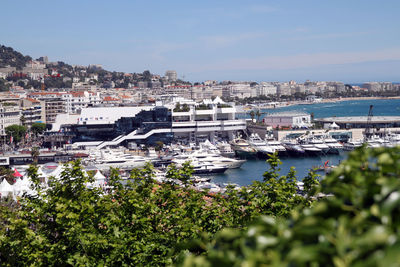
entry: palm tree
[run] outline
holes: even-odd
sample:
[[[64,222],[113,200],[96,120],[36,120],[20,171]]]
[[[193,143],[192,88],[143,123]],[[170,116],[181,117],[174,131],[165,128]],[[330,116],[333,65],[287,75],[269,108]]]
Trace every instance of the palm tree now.
[[[257,109],[255,115],[257,116],[257,120],[256,123],[258,123],[261,115],[260,110],[261,109]]]
[[[249,112],[252,122],[254,121],[255,114],[254,110],[251,110],[250,113]]]

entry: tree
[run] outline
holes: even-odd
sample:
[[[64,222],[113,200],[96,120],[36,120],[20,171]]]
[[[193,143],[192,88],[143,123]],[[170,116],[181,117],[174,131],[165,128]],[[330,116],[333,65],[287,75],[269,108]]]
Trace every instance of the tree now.
[[[260,109],[257,109],[255,113],[255,115],[257,118],[256,122],[258,123],[261,115]]]
[[[143,73],[143,80],[146,81],[151,81],[151,74],[149,70],[145,70]]]
[[[65,165],[60,177],[49,179],[49,188],[42,190],[36,166],[31,166],[28,171],[35,188],[39,193],[35,196],[25,196],[19,200],[19,205],[11,210],[0,205],[0,262],[5,266],[34,265],[48,266],[69,265],[92,266],[96,265],[111,266],[119,266],[123,265],[138,266],[170,265],[176,262],[184,247],[180,246],[193,240],[208,242],[217,232],[227,227],[246,229],[248,223],[262,214],[287,216],[296,205],[309,206],[312,195],[303,198],[294,194],[296,186],[293,169],[289,174],[282,178],[277,174],[279,162],[275,154],[268,162],[272,169],[266,173],[264,182],[254,182],[251,186],[237,190],[230,186],[225,194],[211,194],[207,191],[200,191],[191,186],[192,167],[186,162],[181,169],[174,166],[169,167],[168,178],[173,179],[169,182],[159,183],[154,179],[155,175],[153,166],[149,164],[142,168],[133,170],[129,179],[122,184],[118,170],[112,169],[108,179],[109,192],[87,186],[93,182],[93,178],[86,175],[78,161]],[[185,186],[178,186],[179,180]]]
[[[38,163],[38,159],[40,154],[39,148],[37,147],[32,147],[31,150],[31,155],[33,162],[33,164],[37,165],[36,164]]]
[[[363,148],[350,153],[349,158],[330,174],[326,178],[318,190],[326,196],[316,202],[309,208],[291,210],[289,218],[265,216],[261,217],[247,229],[242,230],[234,229],[226,229],[217,234],[214,240],[208,243],[200,242],[196,244],[207,252],[202,255],[195,255],[196,247],[189,247],[191,252],[183,255],[179,266],[358,266],[397,266],[400,261],[398,252],[400,245],[399,231],[400,223],[400,167],[400,147],[387,149],[383,148],[373,150]]]
[[[11,125],[7,127],[6,126],[5,131],[8,137],[12,136],[14,141],[15,142],[17,143],[21,141],[21,139],[25,136],[27,129],[25,126],[19,125]]]
[[[46,129],[46,124],[44,123],[33,123],[30,129],[34,135],[38,136],[39,135],[43,133]]]
[[[249,114],[251,118],[251,119],[253,123],[255,117],[255,113],[254,110],[251,110]]]
[[[9,90],[9,86],[3,78],[0,78],[0,91],[7,91]]]
[[[4,167],[0,167],[0,182],[4,179],[5,179],[11,184],[13,184],[15,178],[13,174],[14,174],[14,171],[10,169]]]

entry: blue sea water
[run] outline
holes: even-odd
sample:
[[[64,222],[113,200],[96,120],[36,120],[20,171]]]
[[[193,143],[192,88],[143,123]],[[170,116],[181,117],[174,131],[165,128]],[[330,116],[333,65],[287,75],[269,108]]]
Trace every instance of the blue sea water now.
[[[380,99],[378,100],[351,100],[343,101],[332,103],[320,103],[309,105],[297,105],[285,107],[274,109],[266,109],[262,111],[267,113],[273,113],[285,111],[301,111],[309,113],[314,113],[314,118],[320,118],[336,116],[338,117],[347,116],[368,116],[369,106],[373,104],[373,114],[376,116],[400,116],[400,99]]]
[[[262,110],[263,112],[272,113],[284,111],[302,111],[310,113],[314,113],[315,118],[319,118],[335,116],[368,116],[369,105],[374,105],[373,112],[374,116],[400,116],[400,99],[381,99],[379,100],[356,100],[344,101],[333,103],[321,103],[310,105],[304,105],[290,106],[271,110],[271,109]],[[212,177],[213,182],[221,184],[226,183],[236,183],[240,185],[248,185],[255,180],[262,180],[263,174],[269,167],[265,160],[254,160],[256,159],[245,162],[240,169],[232,169],[228,170],[223,174],[216,175]],[[285,157],[281,158],[282,163],[280,175],[286,175],[292,166],[296,168],[298,180],[302,180],[306,176],[310,168],[323,165],[329,159],[329,165],[338,165],[340,161],[346,159],[347,153],[342,153],[339,155],[329,155],[318,157],[295,158]]]

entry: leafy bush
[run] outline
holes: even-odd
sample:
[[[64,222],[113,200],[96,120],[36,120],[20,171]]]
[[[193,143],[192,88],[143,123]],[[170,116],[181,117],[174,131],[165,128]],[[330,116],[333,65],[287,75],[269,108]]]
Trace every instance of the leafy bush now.
[[[193,170],[189,164],[184,164],[181,170],[175,166],[168,167],[167,177],[175,179],[170,182],[160,184],[155,181],[153,167],[149,164],[142,169],[133,169],[129,183],[123,186],[117,171],[113,169],[109,178],[110,194],[104,194],[101,190],[87,188],[86,184],[92,182],[94,178],[86,176],[78,162],[66,166],[59,179],[50,179],[50,187],[42,192],[36,171],[36,167],[32,166],[29,171],[38,191],[38,196],[26,196],[19,201],[20,206],[13,208],[0,205],[0,261],[3,266],[34,265],[42,266],[67,265],[102,265],[108,266],[131,265],[135,266],[166,265],[174,263],[184,247],[180,246],[192,240],[210,241],[214,234],[226,227],[246,229],[248,223],[261,214],[273,216],[278,215],[287,216],[291,210],[299,205],[309,206],[311,198],[296,195],[294,171],[282,177],[275,173],[279,170],[279,161],[275,155],[269,161],[273,169],[265,173],[265,182],[256,182],[247,188],[239,190],[230,187],[225,194],[210,194],[206,191],[199,191],[190,185],[189,178]],[[183,185],[179,187],[175,181],[180,181]],[[309,188],[313,188],[311,182]]]
[[[188,252],[181,257],[180,266],[398,266],[400,261],[399,249],[400,243],[400,148],[368,150],[363,148],[351,153],[348,158],[323,181],[320,192],[329,195],[316,203],[309,208],[292,210],[288,219],[263,216],[248,228],[243,230],[233,229],[225,229],[217,234],[215,239],[209,243],[199,242],[200,246],[207,253],[196,256],[196,248],[191,247],[192,253]]]

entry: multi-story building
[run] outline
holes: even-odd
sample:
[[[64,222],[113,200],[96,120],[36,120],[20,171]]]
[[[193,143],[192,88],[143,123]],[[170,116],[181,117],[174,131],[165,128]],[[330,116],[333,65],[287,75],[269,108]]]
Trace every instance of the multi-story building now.
[[[271,95],[276,95],[277,93],[277,86],[271,83],[263,82],[261,82],[257,87],[258,93],[257,91],[258,96],[262,95],[266,96]]]
[[[277,90],[277,95],[281,96],[282,95],[289,95],[293,92],[291,92],[291,88],[288,83],[280,83],[279,85],[278,83]]]
[[[58,113],[59,114],[66,113],[65,101],[62,99],[62,95],[61,93],[53,92],[36,92],[29,94],[29,97],[40,101],[41,101],[42,109],[44,108],[45,112],[45,119],[44,123],[51,123],[55,122],[55,119]]]
[[[362,85],[362,87],[367,89],[370,92],[377,92],[382,90],[381,84],[377,82],[367,82]]]
[[[46,123],[54,123],[57,115],[60,114],[65,113],[65,102],[61,97],[59,98],[54,98],[46,99],[41,101],[42,107],[44,104],[45,109],[45,113]]]
[[[205,101],[196,105],[194,101],[184,101],[180,100],[180,103],[186,103],[181,106],[171,103],[163,105],[159,103],[155,106],[125,107],[108,107],[86,108],[74,119],[75,123],[71,123],[65,124],[66,119],[61,116],[58,117],[53,129],[55,132],[63,128],[62,132],[73,133],[74,136],[72,140],[77,146],[90,146],[100,148],[111,146],[118,146],[122,145],[129,146],[130,143],[142,144],[153,144],[157,141],[162,141],[168,143],[175,139],[182,142],[201,141],[206,139],[213,140],[217,138],[224,138],[229,139],[233,138],[237,131],[246,129],[246,121],[243,119],[236,119],[237,110],[234,104],[225,104],[218,98],[214,101]]]
[[[45,122],[46,118],[45,113],[45,107],[42,107],[42,105],[41,101],[35,99],[29,98],[24,98],[26,99],[21,99],[21,114],[24,118],[24,125],[28,126],[28,127],[32,126],[33,123],[41,123]]]
[[[174,70],[167,70],[165,73],[165,77],[166,77],[168,81],[176,81],[177,79],[177,72]]]
[[[61,93],[61,97],[65,102],[66,112],[70,114],[74,114],[79,112],[82,108],[85,108],[89,106],[94,106],[99,104],[103,101],[102,100],[99,93],[90,92],[86,91],[81,91],[77,92],[71,92]]]
[[[0,103],[0,134],[4,136],[5,134],[5,128],[11,125],[20,125],[21,123],[20,119],[21,117],[21,113],[19,107],[19,106],[12,105],[10,106],[4,104],[6,103],[2,103],[1,105]]]

